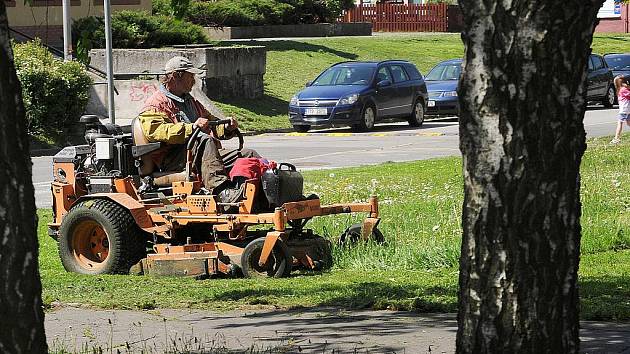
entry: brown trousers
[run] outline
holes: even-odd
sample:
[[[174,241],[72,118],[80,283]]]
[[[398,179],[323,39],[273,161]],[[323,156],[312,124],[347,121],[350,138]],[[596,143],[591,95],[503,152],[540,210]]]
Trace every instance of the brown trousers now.
[[[229,159],[233,162],[234,157],[253,157],[260,158],[260,156],[254,149],[242,149],[241,151],[228,149],[218,149],[219,141],[207,135],[201,135],[193,148],[193,168],[197,173],[201,172],[202,181],[205,188],[212,192],[217,187],[229,181],[229,169],[231,169],[231,165],[227,166],[224,163],[225,159]],[[164,159],[161,168],[162,171],[181,171],[185,169],[186,163],[186,146],[182,145],[172,149]]]

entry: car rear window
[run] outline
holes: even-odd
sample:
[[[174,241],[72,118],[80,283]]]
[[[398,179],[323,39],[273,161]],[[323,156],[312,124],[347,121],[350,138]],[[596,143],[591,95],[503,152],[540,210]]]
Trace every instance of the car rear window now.
[[[417,80],[422,79],[422,75],[421,74],[414,65],[410,64],[406,64],[405,67],[406,70],[412,80]]]
[[[407,74],[401,65],[391,65],[390,68],[395,84],[396,83],[407,81],[409,80],[409,78]]]
[[[598,70],[603,68],[604,66],[604,64],[602,58],[596,55],[591,55],[591,58],[593,66],[593,70]]]

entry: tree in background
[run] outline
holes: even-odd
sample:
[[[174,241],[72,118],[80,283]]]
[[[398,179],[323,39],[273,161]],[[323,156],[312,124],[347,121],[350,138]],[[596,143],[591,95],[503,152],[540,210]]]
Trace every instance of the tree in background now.
[[[9,37],[5,3],[0,0],[0,353],[44,353],[48,351],[44,331],[44,316],[41,297],[41,284],[38,268],[38,247],[36,229],[37,224],[26,123],[19,82],[15,72]]]
[[[464,71],[460,81],[460,148],[463,154],[465,189],[462,250],[460,264],[457,353],[574,353],[579,351],[579,310],[577,282],[581,234],[580,217],[581,210],[579,165],[586,147],[584,126],[586,69],[597,13],[604,0],[559,2],[540,0],[516,0],[507,2],[458,0],[464,16],[465,29],[462,35],[465,45]]]

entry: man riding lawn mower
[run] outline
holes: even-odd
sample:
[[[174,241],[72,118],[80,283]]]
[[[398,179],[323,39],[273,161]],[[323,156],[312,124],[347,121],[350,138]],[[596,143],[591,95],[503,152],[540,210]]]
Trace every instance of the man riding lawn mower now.
[[[86,124],[86,145],[67,147],[53,158],[53,222],[49,224],[50,235],[58,239],[60,256],[66,270],[86,274],[128,273],[131,269],[146,274],[199,276],[229,275],[285,277],[294,269],[321,270],[332,266],[331,243],[303,227],[314,216],[358,212],[368,213],[363,223],[354,225],[345,231],[340,241],[356,241],[360,239],[382,241],[382,235],[376,227],[379,221],[377,198],[372,196],[367,203],[321,205],[318,196],[303,197],[301,174],[290,164],[269,165],[251,150],[243,150],[243,139],[233,120],[217,120],[210,116],[192,129],[192,124],[181,124],[187,142],[182,140],[174,144],[152,141],[150,129],[158,126],[143,120],[141,115],[132,122],[132,133],[123,133],[119,126],[101,124],[97,116],[83,116],[80,121]],[[216,138],[220,129],[239,139],[239,150],[227,152],[216,147]],[[183,164],[164,163],[165,156],[178,147],[184,152]],[[221,169],[216,161],[207,162],[208,150],[220,160]],[[200,138],[201,128],[211,133]]]

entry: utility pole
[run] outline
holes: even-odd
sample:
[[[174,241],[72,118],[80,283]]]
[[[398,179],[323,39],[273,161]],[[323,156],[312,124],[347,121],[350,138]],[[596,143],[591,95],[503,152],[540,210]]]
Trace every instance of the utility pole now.
[[[63,51],[64,57],[64,61],[72,61],[72,46],[71,27],[70,0],[62,0],[63,22],[63,37],[64,47]]]
[[[111,16],[111,0],[104,0],[105,31],[106,49],[106,69],[107,75],[108,97],[108,114],[111,124],[115,124],[114,92],[113,71],[112,48]]]

